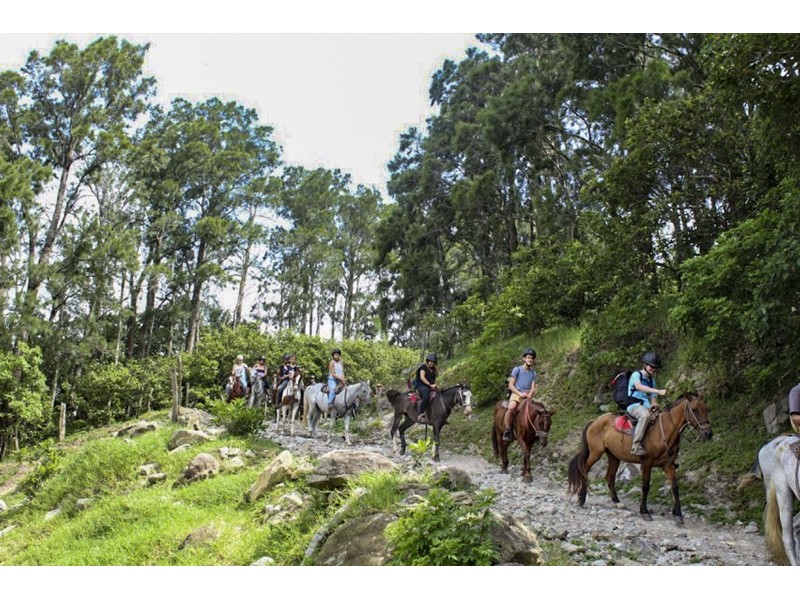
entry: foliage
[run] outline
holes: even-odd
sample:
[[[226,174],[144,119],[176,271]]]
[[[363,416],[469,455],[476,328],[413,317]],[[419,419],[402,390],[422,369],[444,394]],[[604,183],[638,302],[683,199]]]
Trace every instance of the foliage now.
[[[207,407],[211,413],[215,416],[220,425],[226,428],[231,435],[248,435],[256,433],[263,425],[264,417],[263,408],[249,408],[247,407],[245,398],[236,398],[232,400],[221,400],[209,403]]]
[[[30,497],[35,495],[44,482],[57,473],[61,466],[63,452],[57,448],[52,440],[47,440],[23,452],[20,458],[24,461],[34,465],[33,469],[21,482],[19,486],[19,491]]]
[[[12,436],[24,442],[29,439],[36,439],[36,434],[47,426],[49,402],[46,393],[45,378],[41,370],[42,358],[40,348],[30,347],[26,343],[19,342],[16,352],[0,350],[0,459],[10,447]]]
[[[413,467],[418,469],[422,466],[427,454],[433,452],[434,446],[434,442],[433,438],[422,438],[412,443],[409,443],[407,447],[411,454]]]
[[[393,564],[415,566],[473,566],[490,565],[497,558],[497,552],[494,548],[489,534],[492,520],[490,508],[494,500],[493,492],[485,491],[477,493],[471,505],[458,504],[446,490],[433,488],[419,504],[409,509],[396,521],[386,527],[386,536],[392,546]]]

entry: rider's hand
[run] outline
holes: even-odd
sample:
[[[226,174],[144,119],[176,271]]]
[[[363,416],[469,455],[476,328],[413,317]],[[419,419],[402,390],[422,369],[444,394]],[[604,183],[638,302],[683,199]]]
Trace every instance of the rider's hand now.
[[[666,388],[658,390],[658,394],[662,396],[664,396],[668,393],[667,392]]]

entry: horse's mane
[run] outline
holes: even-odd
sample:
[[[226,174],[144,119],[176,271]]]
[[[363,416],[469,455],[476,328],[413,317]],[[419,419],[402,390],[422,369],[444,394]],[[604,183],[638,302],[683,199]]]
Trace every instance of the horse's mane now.
[[[669,411],[680,403],[684,400],[690,402],[695,399],[699,399],[699,394],[692,392],[684,392],[676,399],[665,404],[662,410],[665,411]]]
[[[440,391],[439,393],[443,394],[444,393],[452,390],[458,388],[463,388],[461,387],[468,389],[464,384],[458,383],[460,384],[457,384],[441,390]]]

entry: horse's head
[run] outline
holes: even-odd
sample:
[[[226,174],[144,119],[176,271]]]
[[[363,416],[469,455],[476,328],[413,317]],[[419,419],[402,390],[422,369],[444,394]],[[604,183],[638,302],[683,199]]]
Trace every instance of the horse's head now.
[[[686,421],[700,434],[702,440],[706,441],[711,439],[712,435],[712,430],[710,422],[708,418],[708,410],[700,395],[686,392],[680,397],[686,400],[684,409]]]
[[[532,426],[536,435],[536,438],[543,448],[547,445],[549,438],[549,433],[552,423],[552,416],[556,411],[549,411],[542,403],[536,402],[531,402],[534,412],[532,419]]]
[[[465,416],[470,417],[472,412],[472,406],[471,402],[472,394],[468,384],[464,383],[460,383],[458,392],[455,399],[456,404],[463,406]]]

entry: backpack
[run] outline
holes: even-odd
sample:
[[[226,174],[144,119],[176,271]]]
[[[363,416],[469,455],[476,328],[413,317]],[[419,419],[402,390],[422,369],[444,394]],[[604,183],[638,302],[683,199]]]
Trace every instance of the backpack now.
[[[625,411],[629,405],[636,401],[629,395],[629,381],[633,371],[628,371],[619,372],[611,381],[611,386],[614,400],[620,410]]]
[[[418,387],[419,381],[417,375],[419,368],[426,363],[419,363],[415,365],[409,375],[409,377],[406,382],[408,389],[416,391]]]

